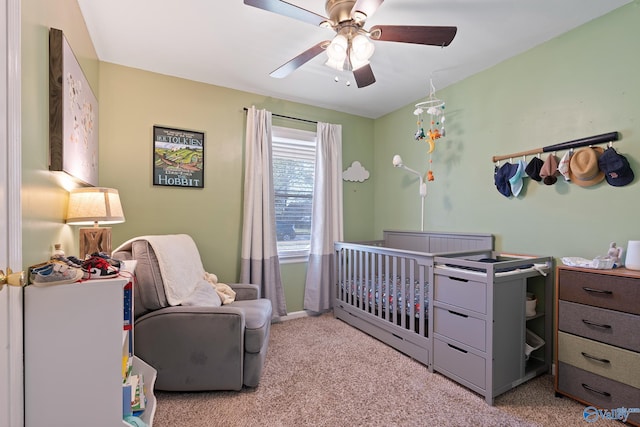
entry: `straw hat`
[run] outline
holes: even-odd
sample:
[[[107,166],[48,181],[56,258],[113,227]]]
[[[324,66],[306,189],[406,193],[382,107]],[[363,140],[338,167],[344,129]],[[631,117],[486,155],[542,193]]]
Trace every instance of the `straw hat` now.
[[[602,181],[605,177],[604,173],[599,168],[598,161],[604,150],[600,147],[587,147],[577,150],[572,156],[570,162],[569,174],[571,182],[572,182],[579,186],[586,187],[595,185]]]

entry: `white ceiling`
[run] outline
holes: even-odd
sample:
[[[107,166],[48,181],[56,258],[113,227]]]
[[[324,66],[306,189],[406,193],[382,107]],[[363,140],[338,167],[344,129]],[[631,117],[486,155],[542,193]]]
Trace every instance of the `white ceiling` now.
[[[239,0],[78,0],[99,59],[107,62],[331,109],[375,119],[408,104],[424,100],[428,94],[430,76],[437,90],[441,89],[574,28],[625,4],[632,0],[387,0],[367,22],[365,28],[375,25],[418,25],[457,26],[459,32],[447,48],[378,41],[371,63],[377,82],[361,90],[354,84],[347,86],[344,81],[353,79],[349,72],[338,73],[324,65],[325,53],[321,54],[284,79],[271,78],[269,73],[318,42],[333,38],[332,31],[246,5]],[[293,4],[325,17],[324,0],[288,0]],[[337,73],[341,82],[333,81]]]

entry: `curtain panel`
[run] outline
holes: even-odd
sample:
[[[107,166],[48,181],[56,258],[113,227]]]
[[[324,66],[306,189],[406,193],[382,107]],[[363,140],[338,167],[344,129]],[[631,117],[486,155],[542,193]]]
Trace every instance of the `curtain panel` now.
[[[333,307],[334,293],[334,241],[343,241],[343,201],[342,166],[342,130],[341,125],[318,122],[317,129],[316,160],[312,209],[310,252],[306,279],[304,301],[304,309],[320,313]]]
[[[247,112],[245,151],[243,225],[242,238],[240,282],[260,285],[263,297],[272,301],[274,315],[285,316],[287,312],[280,271],[275,230],[274,193],[272,179],[272,147],[271,112],[264,110],[257,110],[253,105]]]

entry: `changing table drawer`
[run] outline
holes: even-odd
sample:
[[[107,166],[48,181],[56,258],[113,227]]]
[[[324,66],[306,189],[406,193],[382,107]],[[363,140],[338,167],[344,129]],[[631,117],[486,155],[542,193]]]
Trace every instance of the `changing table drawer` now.
[[[606,277],[598,273],[560,269],[558,278],[559,288],[559,299],[636,314],[640,314],[640,307],[637,303],[640,298],[640,286],[636,278],[610,275]]]
[[[434,364],[437,370],[452,374],[458,378],[466,381],[484,390],[486,387],[486,361],[485,359],[470,352],[435,338],[434,341]]]
[[[626,348],[633,351],[640,352],[640,316],[566,301],[560,300],[559,305],[559,322],[558,326],[559,330],[616,346]]]
[[[486,328],[485,321],[464,314],[438,307],[434,307],[434,332],[473,347],[482,351],[486,351]]]
[[[486,314],[487,294],[486,283],[459,278],[436,274],[434,280],[434,300],[471,310],[479,313]]]
[[[558,388],[571,396],[587,402],[596,407],[609,409],[620,408],[633,408],[638,407],[640,400],[640,390],[627,385],[564,363],[559,361],[558,366],[559,377],[558,378]],[[628,420],[640,423],[640,414],[636,413],[630,415]]]
[[[640,366],[640,354],[563,332],[558,330],[558,360],[585,370],[629,385],[636,388],[640,388],[640,370],[633,368]]]

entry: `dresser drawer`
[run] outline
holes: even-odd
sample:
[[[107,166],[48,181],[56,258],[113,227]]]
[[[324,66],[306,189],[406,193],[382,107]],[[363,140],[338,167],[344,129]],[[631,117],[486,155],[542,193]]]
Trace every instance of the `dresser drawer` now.
[[[635,388],[630,386],[561,362],[558,365],[558,391],[562,392],[587,402],[592,405],[602,409],[633,408],[640,407],[640,389]],[[632,421],[636,423],[640,423],[640,414],[636,413],[629,415],[628,421]]]
[[[486,361],[485,359],[470,352],[442,341],[438,339],[434,339],[434,367],[437,371],[441,369],[447,373],[452,374],[460,379],[464,380],[484,390],[486,387]]]
[[[486,283],[465,279],[443,275],[435,275],[434,282],[434,300],[443,302],[452,305],[468,309],[479,313],[486,314],[487,292],[486,287]]]
[[[434,310],[434,332],[473,347],[482,351],[486,351],[486,332],[485,321],[459,313],[455,311],[436,307]]]
[[[563,331],[634,351],[640,352],[640,316],[581,304],[565,301],[559,301],[558,318],[558,328]]]
[[[594,341],[560,331],[558,331],[558,361],[566,363],[605,377],[627,384],[633,387],[640,388],[640,354],[627,350]]]
[[[640,284],[638,279],[630,277],[624,277],[579,271],[558,269],[559,299],[636,314],[640,314]]]

